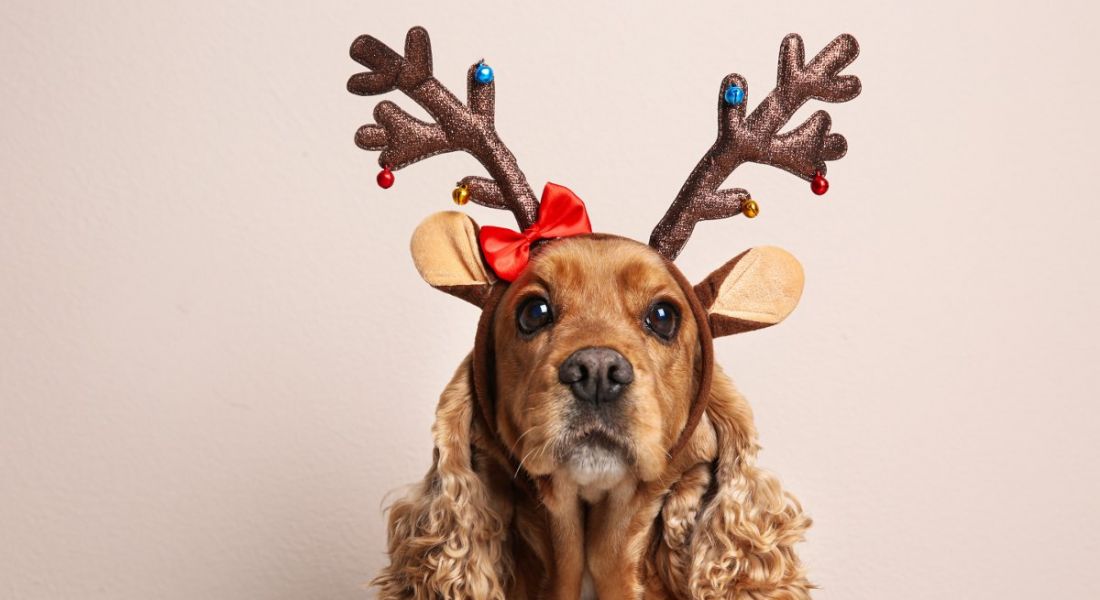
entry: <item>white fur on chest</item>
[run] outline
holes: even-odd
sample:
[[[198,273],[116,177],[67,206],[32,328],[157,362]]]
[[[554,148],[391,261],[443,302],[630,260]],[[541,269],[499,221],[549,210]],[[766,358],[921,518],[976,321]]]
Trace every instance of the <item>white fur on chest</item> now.
[[[580,600],[598,600],[594,583],[594,581],[588,569],[586,567],[582,581],[582,586]]]

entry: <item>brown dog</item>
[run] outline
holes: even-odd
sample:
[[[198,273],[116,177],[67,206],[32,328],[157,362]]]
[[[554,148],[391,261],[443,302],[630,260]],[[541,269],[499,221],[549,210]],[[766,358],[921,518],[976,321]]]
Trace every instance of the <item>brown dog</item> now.
[[[793,257],[775,248],[755,249],[737,258],[695,288],[714,299],[705,309],[675,267],[648,246],[622,238],[592,235],[557,240],[539,248],[524,274],[499,294],[480,352],[491,345],[493,404],[489,424],[476,417],[477,401],[470,358],[460,368],[440,400],[434,432],[437,453],[432,470],[418,489],[390,509],[390,565],[376,581],[386,598],[576,598],[590,585],[600,599],[647,598],[725,597],[730,588],[802,595],[807,585],[792,547],[809,523],[795,501],[781,491],[776,481],[755,467],[756,440],[749,407],[723,374],[714,371],[706,400],[698,399],[710,367],[696,314],[704,310],[720,319],[752,316],[777,322],[793,309],[802,287],[802,273]],[[437,277],[477,258],[468,218],[458,213],[439,213],[425,222],[414,237],[414,255],[429,284],[446,287]],[[681,450],[673,452],[701,400],[706,406]],[[444,248],[468,249],[470,256],[448,256]]]
[[[712,338],[777,324],[793,310],[802,291],[802,269],[793,257],[777,248],[757,248],[738,255],[693,287],[672,263],[697,220],[727,216],[751,209],[747,191],[716,189],[736,166],[750,159],[780,166],[806,178],[819,177],[825,162],[844,154],[844,138],[828,132],[828,117],[815,116],[789,134],[774,133],[809,96],[840,102],[858,93],[858,81],[836,73],[856,57],[851,36],[841,36],[806,65],[799,38],[791,36],[781,50],[780,84],[751,116],[730,101],[720,105],[720,137],[691,176],[648,245],[606,234],[586,234],[538,242],[514,280],[504,281],[487,264],[477,225],[461,212],[436,213],[423,222],[412,238],[415,266],[429,284],[483,308],[475,346],[440,398],[434,428],[434,464],[421,484],[390,508],[389,564],[375,580],[384,599],[508,599],[807,598],[809,586],[793,547],[810,523],[797,502],[755,464],[757,445],[750,408],[712,361]],[[420,123],[387,102],[375,109],[380,124],[362,127],[356,139],[365,149],[383,149],[382,164],[395,169],[440,151],[464,150],[478,157],[495,178],[462,180],[476,203],[513,210],[527,240],[537,239],[539,206],[492,126],[492,88],[469,74],[469,103],[464,106],[432,77],[427,34],[417,27],[409,32],[404,59],[368,35],[356,41],[351,55],[374,70],[351,78],[349,89],[361,94],[400,89],[426,107],[439,124]],[[743,78],[731,74],[722,83],[746,88]]]

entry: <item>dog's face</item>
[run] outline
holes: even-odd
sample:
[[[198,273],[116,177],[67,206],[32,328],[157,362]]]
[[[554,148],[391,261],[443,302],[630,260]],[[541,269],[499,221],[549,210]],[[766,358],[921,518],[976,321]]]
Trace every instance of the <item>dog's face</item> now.
[[[665,466],[669,451],[686,423],[700,371],[699,332],[686,292],[670,271],[669,266],[652,248],[630,240],[608,237],[581,237],[555,241],[536,254],[522,275],[509,288],[497,306],[493,321],[493,339],[496,362],[496,425],[503,440],[531,475],[549,475],[560,470],[582,487],[612,485],[628,474],[645,481],[655,478]]]
[[[651,247],[623,238],[595,235],[555,240],[534,252],[528,265],[491,308],[492,349],[495,359],[493,414],[486,416],[521,468],[534,476],[563,475],[585,488],[606,488],[628,476],[650,482],[662,472],[689,417],[702,372],[701,326],[715,337],[769,326],[783,320],[796,305],[802,290],[802,269],[793,256],[777,248],[755,248],[732,258],[693,288],[681,284],[671,266]],[[433,214],[418,227],[412,242],[413,259],[422,276],[434,287],[483,307],[495,286],[502,285],[484,265],[479,251],[476,224],[462,213],[448,212]],[[693,302],[705,316],[695,317]]]

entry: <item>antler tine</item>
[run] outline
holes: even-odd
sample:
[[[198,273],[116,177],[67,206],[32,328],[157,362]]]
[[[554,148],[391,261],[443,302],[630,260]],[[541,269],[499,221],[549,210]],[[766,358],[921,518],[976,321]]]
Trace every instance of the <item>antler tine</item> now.
[[[775,166],[807,180],[827,170],[826,162],[842,158],[848,149],[845,137],[830,132],[831,118],[825,111],[817,111],[807,120],[787,133],[778,134],[779,130],[806,101],[814,99],[830,102],[845,102],[859,95],[861,85],[858,77],[837,75],[857,57],[859,49],[855,38],[847,34],[836,37],[806,65],[802,39],[796,34],[790,34],[782,41],[776,86],[753,112],[745,116],[749,85],[741,75],[731,74],[723,79],[718,102],[718,138],[690,174],[668,211],[652,232],[649,244],[671,261],[679,254],[698,221],[725,218],[739,214],[751,194],[740,188],[719,190],[720,186],[737,167],[748,161]],[[745,95],[738,104],[727,103],[722,96],[731,85],[739,86]]]
[[[457,183],[461,186],[466,186],[470,194],[469,199],[476,203],[490,208],[507,209],[507,204],[500,186],[490,179],[473,176],[467,176]]]
[[[405,55],[400,55],[372,36],[362,35],[353,42],[350,52],[352,58],[372,70],[351,76],[347,86],[350,92],[360,95],[374,95],[399,90],[423,107],[436,122],[428,123],[415,118],[390,101],[381,101],[374,109],[375,124],[364,125],[356,132],[355,143],[364,150],[380,151],[379,164],[394,170],[441,153],[463,151],[473,156],[485,167],[492,179],[473,178],[493,185],[478,184],[484,191],[470,195],[480,204],[512,211],[522,229],[530,226],[536,220],[538,203],[514,156],[497,135],[494,123],[495,101],[495,82],[481,83],[474,78],[480,62],[471,66],[467,74],[467,104],[462,102],[433,76],[430,38],[422,27],[412,27],[406,36]]]

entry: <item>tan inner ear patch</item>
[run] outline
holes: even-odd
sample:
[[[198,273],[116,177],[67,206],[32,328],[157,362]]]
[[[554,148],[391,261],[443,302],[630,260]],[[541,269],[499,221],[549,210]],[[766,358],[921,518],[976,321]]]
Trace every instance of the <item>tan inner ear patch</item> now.
[[[480,256],[477,235],[477,228],[473,221],[464,213],[453,211],[432,214],[418,226],[412,237],[411,251],[415,266],[424,280],[434,287],[485,285],[492,283],[496,278],[486,270]]]
[[[710,308],[712,315],[769,324],[778,323],[793,311],[799,300],[803,286],[803,275],[801,267],[794,257],[777,248],[759,248],[751,251],[737,263],[722,283]]]

